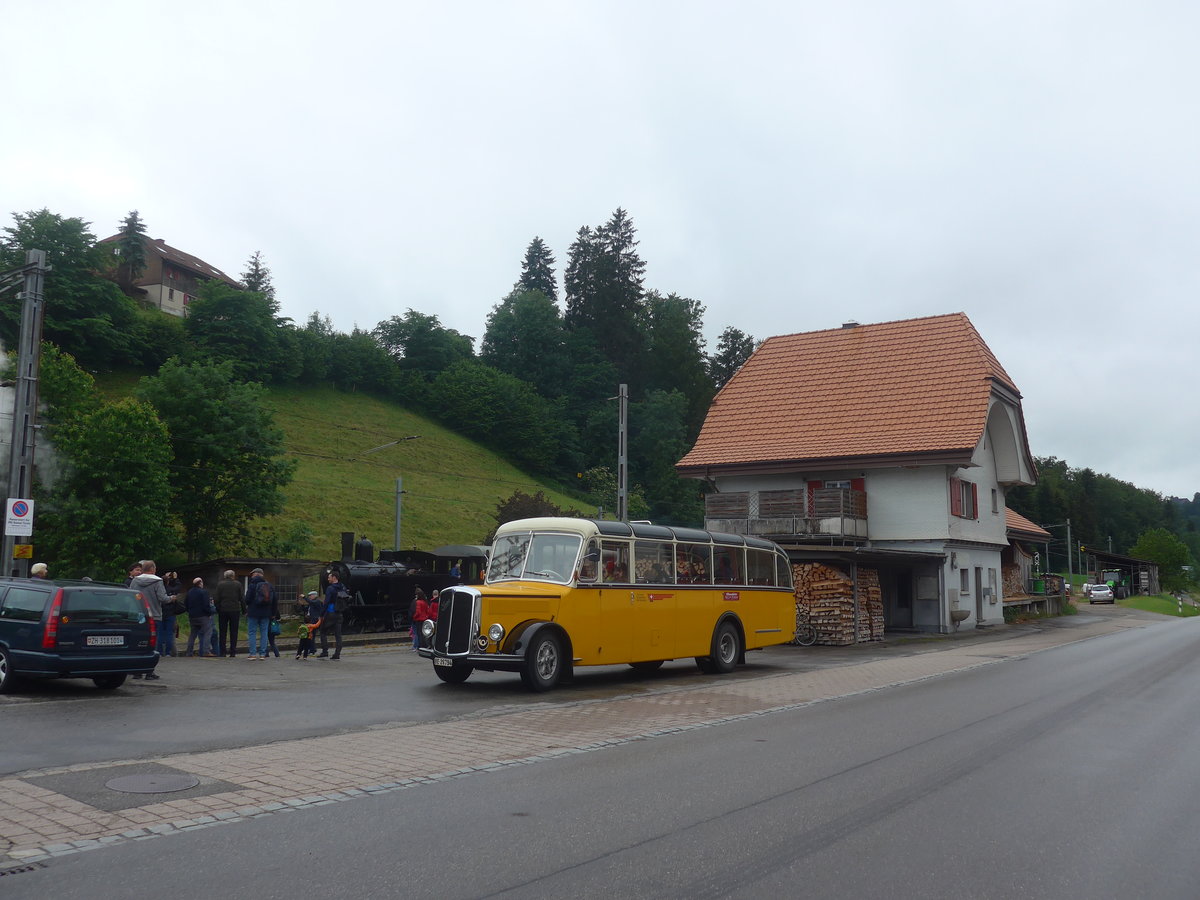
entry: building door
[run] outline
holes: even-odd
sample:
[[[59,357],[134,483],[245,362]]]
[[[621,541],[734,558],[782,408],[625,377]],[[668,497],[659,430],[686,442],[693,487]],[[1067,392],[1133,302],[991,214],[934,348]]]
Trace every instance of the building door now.
[[[888,598],[886,627],[901,629],[910,629],[914,626],[913,603],[913,572],[907,569],[900,569],[888,573],[886,581]]]

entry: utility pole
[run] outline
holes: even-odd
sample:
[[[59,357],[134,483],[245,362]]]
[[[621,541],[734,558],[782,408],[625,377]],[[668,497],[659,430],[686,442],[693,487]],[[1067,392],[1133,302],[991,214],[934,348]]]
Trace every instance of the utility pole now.
[[[397,552],[401,549],[401,529],[402,507],[402,477],[396,477],[395,512],[394,547]]]
[[[23,304],[15,384],[16,390],[13,410],[7,495],[10,501],[29,497],[34,459],[38,393],[37,385],[42,327],[44,275],[48,270],[45,251],[33,249],[26,251],[26,265],[12,274],[24,273],[24,290],[18,295]],[[29,559],[14,560],[14,551],[17,536],[6,529],[3,547],[3,566],[14,575],[27,575]]]
[[[628,384],[620,384],[618,396],[618,412],[619,416],[618,431],[617,492],[617,520],[622,521],[628,521],[627,435],[628,397]]]

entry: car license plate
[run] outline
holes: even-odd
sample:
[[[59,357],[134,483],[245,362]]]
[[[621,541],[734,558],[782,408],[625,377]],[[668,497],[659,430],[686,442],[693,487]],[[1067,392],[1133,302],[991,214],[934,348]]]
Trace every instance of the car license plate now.
[[[124,646],[124,637],[119,635],[92,635],[86,637],[86,644],[89,646]]]
[[[433,661],[435,666],[453,667],[454,663],[452,659],[440,657],[435,657]]]

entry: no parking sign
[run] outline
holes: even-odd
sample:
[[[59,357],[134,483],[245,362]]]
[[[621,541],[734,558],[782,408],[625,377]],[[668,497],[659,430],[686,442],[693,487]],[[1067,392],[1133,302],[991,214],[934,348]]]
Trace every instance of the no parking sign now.
[[[7,509],[5,527],[5,534],[10,537],[19,536],[31,536],[33,532],[33,521],[34,501],[30,499],[18,499],[10,498],[7,502]]]

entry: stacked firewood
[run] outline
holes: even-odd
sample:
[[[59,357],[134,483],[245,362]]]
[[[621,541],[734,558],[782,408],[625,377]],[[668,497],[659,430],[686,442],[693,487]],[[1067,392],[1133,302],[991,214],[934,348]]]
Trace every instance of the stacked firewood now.
[[[859,567],[859,613],[856,630],[854,585],[850,575],[837,568],[817,563],[794,563],[792,568],[797,609],[797,622],[809,621],[817,631],[818,643],[828,645],[848,645],[857,642],[882,641],[884,634],[884,621],[882,595],[877,570]]]

